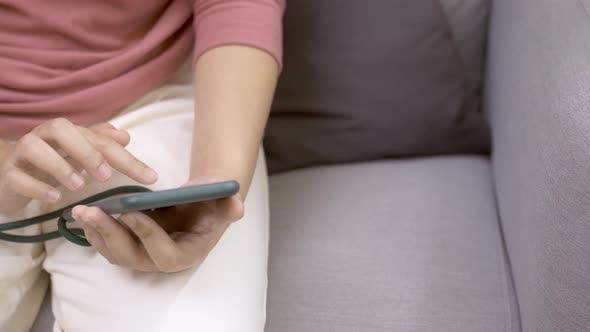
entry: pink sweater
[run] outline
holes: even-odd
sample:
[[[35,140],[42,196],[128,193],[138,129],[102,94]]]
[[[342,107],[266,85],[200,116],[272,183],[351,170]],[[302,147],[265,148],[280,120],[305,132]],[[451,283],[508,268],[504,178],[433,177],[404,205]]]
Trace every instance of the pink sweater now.
[[[0,137],[12,137],[21,135],[44,121],[57,117],[65,117],[79,124],[86,125],[109,117],[136,99],[164,82],[181,66],[193,50],[195,59],[208,49],[225,44],[240,44],[259,48],[273,54],[280,66],[281,60],[282,17],[286,0],[51,0],[0,0]]]

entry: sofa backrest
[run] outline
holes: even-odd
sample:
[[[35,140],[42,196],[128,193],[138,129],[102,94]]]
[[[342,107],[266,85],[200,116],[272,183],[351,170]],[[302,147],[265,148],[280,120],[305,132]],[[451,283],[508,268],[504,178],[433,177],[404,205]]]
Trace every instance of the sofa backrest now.
[[[403,156],[457,153],[488,153],[489,133],[479,106],[487,8],[487,0],[373,0],[369,1],[347,0],[297,0],[288,2],[285,18],[285,49],[284,64],[264,142],[270,172],[275,172],[313,165],[371,160]]]

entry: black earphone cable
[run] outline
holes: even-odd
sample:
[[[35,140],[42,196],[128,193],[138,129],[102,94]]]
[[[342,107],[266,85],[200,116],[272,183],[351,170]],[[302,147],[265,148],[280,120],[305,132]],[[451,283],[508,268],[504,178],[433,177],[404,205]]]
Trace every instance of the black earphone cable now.
[[[55,211],[42,215],[30,218],[0,224],[0,240],[19,243],[35,243],[42,242],[62,237],[71,242],[81,246],[90,246],[90,244],[83,235],[83,231],[78,228],[68,228],[67,224],[73,220],[64,218],[64,212],[78,205],[85,205],[117,195],[152,191],[150,189],[140,186],[122,186],[116,187],[94,195]],[[22,235],[15,235],[4,232],[42,223],[53,219],[57,219],[57,231],[44,234],[28,236]]]

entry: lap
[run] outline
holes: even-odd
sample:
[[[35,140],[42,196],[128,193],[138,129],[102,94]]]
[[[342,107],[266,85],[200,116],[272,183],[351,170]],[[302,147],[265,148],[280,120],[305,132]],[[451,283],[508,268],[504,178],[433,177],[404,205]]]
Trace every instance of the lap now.
[[[53,309],[57,324],[63,331],[210,331],[262,331],[264,323],[266,292],[266,269],[268,234],[268,208],[266,171],[262,153],[246,204],[245,218],[231,226],[207,259],[199,268],[172,274],[148,273],[137,272],[112,265],[92,248],[79,247],[63,240],[47,241],[44,253],[39,254],[39,263],[44,254],[43,267],[51,276]],[[188,179],[192,136],[192,98],[175,98],[146,104],[111,121],[117,127],[127,129],[131,136],[130,151],[157,171],[161,176],[152,189],[166,189],[179,186]],[[116,172],[110,182],[102,184],[90,181],[84,192],[66,196],[63,205],[114,186],[137,184]],[[43,232],[51,231],[55,224],[44,224]],[[53,210],[58,206],[45,206],[40,210]]]

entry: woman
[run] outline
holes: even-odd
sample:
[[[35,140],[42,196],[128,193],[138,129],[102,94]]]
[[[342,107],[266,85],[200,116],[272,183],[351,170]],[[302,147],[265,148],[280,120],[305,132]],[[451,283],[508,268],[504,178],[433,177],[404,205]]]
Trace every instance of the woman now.
[[[121,223],[95,208],[77,205],[73,213],[93,248],[80,248],[61,240],[34,245],[0,243],[1,331],[29,331],[47,286],[44,268],[51,275],[55,331],[99,331],[260,330],[264,323],[264,292],[267,219],[264,164],[258,153],[281,63],[281,21],[285,0],[107,1],[5,1],[0,1],[0,104],[0,149],[0,222],[34,216],[79,200],[91,194],[124,184],[144,184],[155,190],[233,178],[241,183],[241,192],[234,198],[153,214],[131,213],[120,216]],[[244,201],[249,191],[247,222],[235,225],[216,247],[229,225],[244,216]],[[28,235],[52,231],[55,222],[21,231]],[[174,274],[152,274],[143,272],[182,272]],[[206,264],[201,264],[215,246]]]

